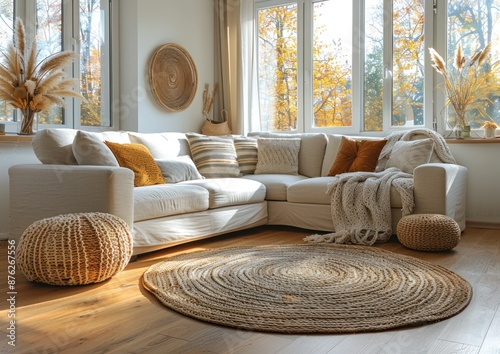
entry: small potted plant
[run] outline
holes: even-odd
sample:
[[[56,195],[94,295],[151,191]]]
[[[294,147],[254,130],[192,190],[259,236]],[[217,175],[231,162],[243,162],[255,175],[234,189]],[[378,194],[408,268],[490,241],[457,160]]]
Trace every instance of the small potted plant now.
[[[495,138],[496,134],[495,134],[497,126],[498,127],[496,123],[491,121],[485,121],[482,127],[484,130],[484,136],[486,139],[490,139]]]

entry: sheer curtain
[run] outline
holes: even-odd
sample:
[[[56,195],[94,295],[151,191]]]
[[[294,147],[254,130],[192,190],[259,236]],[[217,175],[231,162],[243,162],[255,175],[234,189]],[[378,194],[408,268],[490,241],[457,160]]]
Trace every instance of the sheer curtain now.
[[[238,110],[243,134],[253,131],[261,131],[257,73],[257,56],[255,50],[254,42],[256,31],[254,16],[254,0],[242,0],[240,7],[240,41],[239,50],[240,58],[238,70],[238,85],[239,89],[238,104]]]
[[[215,64],[216,80],[219,86],[218,92],[214,106],[214,121],[222,121],[221,112],[225,112],[233,134],[246,134],[251,131],[260,131],[260,121],[258,101],[256,58],[253,44],[255,33],[253,14],[253,0],[214,0],[215,8],[215,47],[216,57]]]

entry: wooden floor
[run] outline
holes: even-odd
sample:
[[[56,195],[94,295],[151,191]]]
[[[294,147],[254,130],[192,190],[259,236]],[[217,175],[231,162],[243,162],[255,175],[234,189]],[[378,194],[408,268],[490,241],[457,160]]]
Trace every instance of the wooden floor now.
[[[126,269],[109,280],[98,284],[73,287],[60,287],[28,282],[22,273],[17,271],[15,289],[15,348],[9,345],[6,328],[9,324],[7,277],[7,241],[0,241],[1,279],[0,288],[4,299],[0,303],[1,333],[0,352],[19,353],[275,353],[500,353],[500,230],[466,229],[459,244],[453,251],[441,253],[427,253],[407,250],[394,239],[384,245],[376,246],[399,253],[410,255],[447,267],[467,279],[473,286],[473,299],[469,306],[461,313],[447,320],[425,326],[383,332],[343,335],[292,335],[251,332],[214,325],[186,317],[168,309],[140,285],[140,277],[148,267],[172,255],[198,250],[239,245],[256,245],[302,243],[302,238],[312,232],[305,230],[268,226],[222,236],[140,256],[137,261],[129,264]]]

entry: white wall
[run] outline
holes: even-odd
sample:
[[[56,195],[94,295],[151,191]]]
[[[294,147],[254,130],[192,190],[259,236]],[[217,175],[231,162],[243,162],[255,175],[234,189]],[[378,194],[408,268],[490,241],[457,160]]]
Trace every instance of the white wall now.
[[[500,143],[464,143],[462,144],[449,144],[450,149],[458,164],[465,165],[468,169],[468,179],[467,202],[466,217],[467,221],[475,222],[500,224]]]
[[[187,0],[143,0],[139,1],[127,0],[120,0],[120,67],[121,129],[144,132],[177,131],[187,132],[192,131],[199,132],[203,123],[202,108],[202,93],[206,82],[213,88],[214,78],[214,39],[213,1]],[[198,75],[198,86],[195,97],[191,105],[185,110],[181,112],[170,112],[157,103],[151,92],[149,82],[149,68],[152,57],[156,50],[166,43],[175,43],[185,48],[190,54],[195,64]]]

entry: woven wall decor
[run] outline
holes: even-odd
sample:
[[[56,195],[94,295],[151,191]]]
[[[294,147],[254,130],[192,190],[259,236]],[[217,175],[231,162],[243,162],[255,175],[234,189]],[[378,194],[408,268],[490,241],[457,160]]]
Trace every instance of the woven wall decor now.
[[[132,255],[132,238],[129,226],[119,217],[109,214],[97,213],[81,213],[61,215],[36,221],[27,228],[21,237],[17,250],[18,265],[28,280],[46,283],[53,285],[80,285],[100,282],[106,280],[125,268]]]
[[[153,93],[155,97],[161,105],[170,111],[180,111],[184,110],[191,104],[196,92],[198,79],[197,72],[194,62],[188,51],[178,44],[168,43],[159,48],[153,56],[150,67],[150,82]]]

